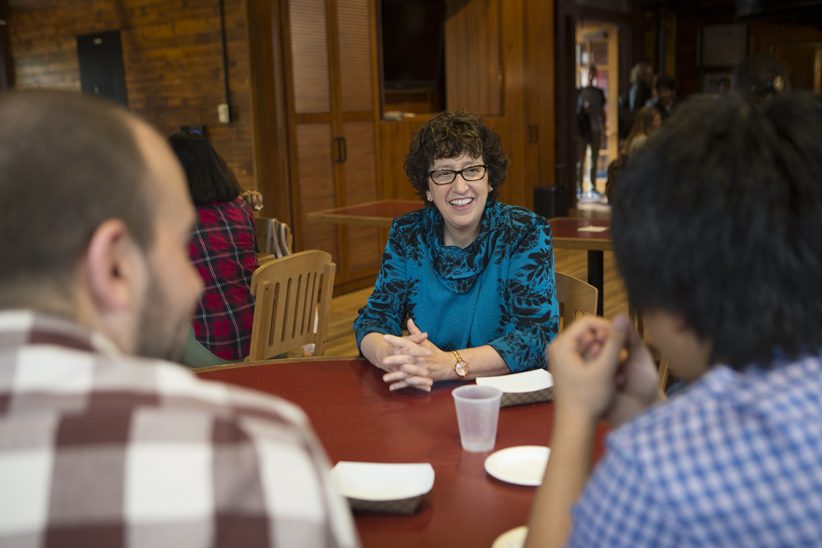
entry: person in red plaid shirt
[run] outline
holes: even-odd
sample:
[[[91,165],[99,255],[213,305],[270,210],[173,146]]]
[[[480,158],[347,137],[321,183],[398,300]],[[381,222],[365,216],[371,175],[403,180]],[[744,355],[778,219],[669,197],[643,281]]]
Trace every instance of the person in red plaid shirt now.
[[[228,385],[200,380],[183,366],[166,361],[180,358],[202,282],[189,260],[187,248],[195,216],[179,163],[161,135],[120,106],[74,92],[25,90],[0,95],[0,260],[0,547],[221,548],[277,546],[357,547],[358,541],[348,506],[330,482],[328,460],[303,411],[284,400]]]
[[[250,292],[251,277],[257,266],[254,222],[251,208],[241,196],[241,190],[233,174],[209,142],[201,135],[178,133],[170,137],[169,141],[185,170],[191,196],[197,210],[198,220],[189,245],[189,255],[205,284],[194,317],[193,326],[196,339],[207,349],[223,360],[240,360],[248,355],[253,321],[254,299]]]

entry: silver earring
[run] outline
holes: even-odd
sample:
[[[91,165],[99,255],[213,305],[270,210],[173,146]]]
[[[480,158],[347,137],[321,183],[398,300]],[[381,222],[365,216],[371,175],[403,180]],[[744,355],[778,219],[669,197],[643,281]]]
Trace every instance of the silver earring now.
[[[427,193],[426,191],[426,197],[429,202],[434,201],[432,200],[432,196],[429,190]]]
[[[493,191],[493,187],[489,185],[489,192]]]

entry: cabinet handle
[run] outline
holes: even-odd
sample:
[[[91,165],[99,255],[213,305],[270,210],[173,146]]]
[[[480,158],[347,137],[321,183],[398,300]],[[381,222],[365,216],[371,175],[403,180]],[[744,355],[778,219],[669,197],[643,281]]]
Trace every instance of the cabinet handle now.
[[[334,162],[337,163],[341,163],[341,143],[340,145],[341,137],[333,137],[334,157],[335,155]]]
[[[347,161],[347,145],[345,137],[335,137],[333,141],[334,141],[335,153],[335,163],[343,163]]]
[[[527,134],[527,140],[528,144],[533,144],[538,142],[539,138],[539,129],[538,125],[534,124],[528,124],[527,129],[528,129]]]

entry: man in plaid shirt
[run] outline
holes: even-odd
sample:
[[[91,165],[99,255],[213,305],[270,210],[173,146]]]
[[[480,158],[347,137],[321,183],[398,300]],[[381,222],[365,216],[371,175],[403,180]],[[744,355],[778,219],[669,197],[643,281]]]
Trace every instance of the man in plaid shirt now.
[[[78,546],[186,547],[191,546],[356,546],[358,542],[345,501],[327,484],[328,462],[302,411],[286,402],[244,390],[198,380],[183,368],[163,360],[177,357],[186,338],[192,310],[202,283],[188,260],[187,246],[194,217],[181,169],[163,139],[146,124],[116,106],[78,94],[50,91],[25,91],[0,95],[0,232],[5,240],[0,251],[0,545],[27,547]]]
[[[664,547],[671,546],[818,546],[822,540],[822,250],[822,139],[822,97],[798,94],[754,104],[738,96],[693,98],[674,114],[633,160],[614,191],[612,233],[614,248],[632,304],[642,311],[648,334],[674,372],[691,385],[657,406],[657,374],[649,353],[627,319],[588,318],[574,323],[549,347],[556,411],[552,428],[551,457],[531,514],[528,545]],[[588,479],[594,433],[598,419],[620,426],[609,435],[605,456]]]

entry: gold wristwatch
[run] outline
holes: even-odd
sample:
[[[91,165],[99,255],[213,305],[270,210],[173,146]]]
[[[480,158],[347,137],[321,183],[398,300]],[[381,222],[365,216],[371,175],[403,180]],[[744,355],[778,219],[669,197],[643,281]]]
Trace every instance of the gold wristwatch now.
[[[456,350],[451,351],[456,359],[454,366],[454,370],[460,378],[466,378],[469,373],[469,365],[461,356]]]

